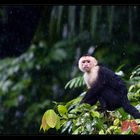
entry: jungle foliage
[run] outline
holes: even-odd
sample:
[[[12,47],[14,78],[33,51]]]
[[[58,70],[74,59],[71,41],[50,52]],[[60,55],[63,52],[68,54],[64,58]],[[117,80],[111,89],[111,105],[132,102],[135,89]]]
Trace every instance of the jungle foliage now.
[[[22,22],[22,14],[29,10],[31,6],[25,5],[24,6],[18,5],[8,5],[6,6],[0,6],[0,27],[3,29],[0,33],[0,51],[11,53],[12,48],[20,50],[23,52],[19,56],[12,54],[16,57],[6,57],[0,60],[0,134],[42,134],[42,129],[47,130],[47,128],[57,128],[58,131],[53,131],[56,129],[48,129],[47,133],[63,134],[61,132],[72,134],[83,134],[85,130],[86,134],[96,133],[115,134],[120,132],[120,127],[123,120],[132,119],[126,114],[120,110],[113,111],[114,119],[111,118],[106,122],[105,114],[98,112],[98,104],[92,107],[88,105],[77,106],[81,96],[79,97],[82,91],[86,90],[83,83],[80,71],[78,70],[77,63],[80,56],[86,53],[89,53],[97,58],[102,63],[108,66],[113,70],[123,71],[124,75],[123,79],[126,81],[129,89],[129,97],[135,106],[136,104],[139,109],[139,59],[140,49],[139,45],[140,41],[140,28],[139,24],[140,16],[140,10],[139,6],[113,6],[64,5],[42,5],[36,9],[40,9],[41,17],[35,14],[27,18],[23,18],[25,24],[20,24],[20,28],[16,25]],[[17,8],[18,17],[9,22],[10,16],[14,16],[14,12],[7,10],[9,6],[12,9]],[[43,123],[40,131],[39,132],[40,125],[42,122],[42,117],[45,112],[48,119],[50,120],[46,122],[43,116]],[[8,39],[13,40],[18,43],[18,46],[11,43]],[[82,121],[83,127],[78,123],[81,118],[84,116]],[[27,50],[22,46],[26,44],[30,44]],[[19,30],[20,34],[14,35],[16,34],[13,29]],[[28,20],[28,18],[38,20],[35,22]],[[30,34],[28,39],[24,31]],[[20,44],[18,36],[22,38],[22,42]],[[5,26],[9,29],[5,33]],[[86,124],[86,118],[88,123],[92,124],[90,125]],[[106,131],[107,126],[110,130]],[[30,28],[28,27],[29,23],[31,24]],[[10,25],[13,20],[14,24]],[[71,109],[74,113],[70,113]],[[78,117],[78,113],[82,114]],[[97,126],[93,128],[89,129],[93,126]],[[28,8],[25,11],[24,7]],[[33,17],[37,16],[41,18]]]
[[[56,103],[55,107],[52,109],[47,110],[43,115],[41,124],[40,129],[49,134],[49,129],[51,129],[55,128],[61,134],[83,135],[89,135],[98,134],[102,135],[107,134],[140,134],[140,119],[135,119],[124,111],[122,108],[116,109],[115,111],[111,111],[101,112],[99,102],[92,106],[88,104],[84,103],[79,105],[79,103],[81,99],[86,93],[85,91],[83,94],[78,97],[66,103]],[[129,99],[135,106],[139,111],[140,109],[140,87],[139,78],[140,67],[137,67],[132,73],[129,80],[129,91],[128,95]],[[78,77],[73,79],[67,83],[67,87],[72,88],[80,86],[83,86],[81,77]]]

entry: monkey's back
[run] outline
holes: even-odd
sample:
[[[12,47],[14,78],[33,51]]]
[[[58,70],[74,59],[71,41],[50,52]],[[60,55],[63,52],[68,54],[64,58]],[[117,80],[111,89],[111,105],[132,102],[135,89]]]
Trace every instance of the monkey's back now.
[[[119,92],[120,93],[127,94],[127,89],[126,85],[122,79],[114,72],[106,67],[102,66],[100,66],[98,76],[98,81],[105,86],[103,87],[106,88],[110,88],[115,90]]]

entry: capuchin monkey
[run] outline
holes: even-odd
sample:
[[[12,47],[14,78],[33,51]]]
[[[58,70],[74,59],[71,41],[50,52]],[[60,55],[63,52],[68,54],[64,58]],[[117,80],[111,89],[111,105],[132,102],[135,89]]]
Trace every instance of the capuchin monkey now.
[[[87,86],[88,90],[86,94],[81,101],[80,104],[83,103],[87,103],[91,105],[97,104],[96,103],[98,100],[100,104],[102,109],[104,110],[108,110],[112,111],[118,108],[122,107],[125,111],[131,115],[136,119],[136,118],[140,118],[140,114],[138,110],[133,106],[130,103],[128,99],[127,94],[128,92],[125,84],[118,75],[117,75],[111,70],[103,66],[99,65],[97,60],[93,57],[89,55],[85,55],[80,58],[79,61],[78,65],[80,70],[83,72],[84,72],[84,80]]]

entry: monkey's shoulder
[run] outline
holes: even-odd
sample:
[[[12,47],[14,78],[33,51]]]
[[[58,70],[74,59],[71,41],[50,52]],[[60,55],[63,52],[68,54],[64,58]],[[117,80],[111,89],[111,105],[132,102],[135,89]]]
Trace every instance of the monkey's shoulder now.
[[[120,85],[125,87],[125,82],[121,79],[122,78],[115,73],[115,72],[108,68],[103,66],[100,66],[99,72],[99,76],[98,77],[100,81],[103,81],[103,83],[111,85],[115,84],[113,85],[119,85],[120,87]]]
[[[114,71],[104,66],[100,66],[99,69],[99,74],[103,75],[112,76],[117,76]]]

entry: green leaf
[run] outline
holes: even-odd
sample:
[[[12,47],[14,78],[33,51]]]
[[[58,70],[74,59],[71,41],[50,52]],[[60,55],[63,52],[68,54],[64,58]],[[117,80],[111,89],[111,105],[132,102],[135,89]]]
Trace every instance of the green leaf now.
[[[57,114],[57,122],[55,127],[57,130],[60,129],[61,125],[60,124],[60,118]]]
[[[73,114],[68,114],[68,118],[70,119],[77,118],[77,115]]]
[[[69,87],[71,90],[71,88],[75,88],[80,87],[84,85],[84,81],[83,76],[79,76],[77,77],[76,77],[72,79],[65,85],[65,89]]]
[[[116,126],[110,126],[109,129],[112,130],[116,129],[118,127]]]
[[[121,64],[116,70],[116,72],[118,72],[127,64]]]
[[[79,132],[79,128],[78,128],[71,134],[77,135]]]
[[[105,134],[103,130],[101,129],[99,132],[99,134]]]
[[[135,120],[139,125],[140,123],[140,119],[135,119]]]
[[[135,85],[133,85],[129,87],[129,92],[133,90],[135,87]]]
[[[66,107],[62,105],[58,105],[58,111],[61,116],[62,116],[66,114],[67,114],[68,111]]]
[[[93,111],[92,110],[91,115],[93,118],[95,117],[99,118],[100,116],[99,112],[95,111]]]
[[[47,123],[46,120],[46,114],[44,114],[42,118],[42,123],[40,129],[40,131],[42,127],[44,131],[46,131],[50,128]]]
[[[66,103],[65,107],[66,105],[66,109],[67,108],[71,107],[77,104],[81,101],[81,97],[76,97],[78,98],[73,99]]]
[[[115,119],[113,123],[113,125],[118,126],[120,121],[119,119]]]
[[[68,82],[65,86],[64,88],[67,89],[69,85],[70,82]]]
[[[43,127],[41,123],[39,131],[41,131],[41,130]]]
[[[76,81],[76,79],[73,79],[70,84],[69,87],[70,89],[73,88]]]
[[[57,122],[57,115],[54,111],[54,110],[51,109],[46,112],[45,113],[46,123],[50,126],[48,127],[54,128],[56,126]]]

